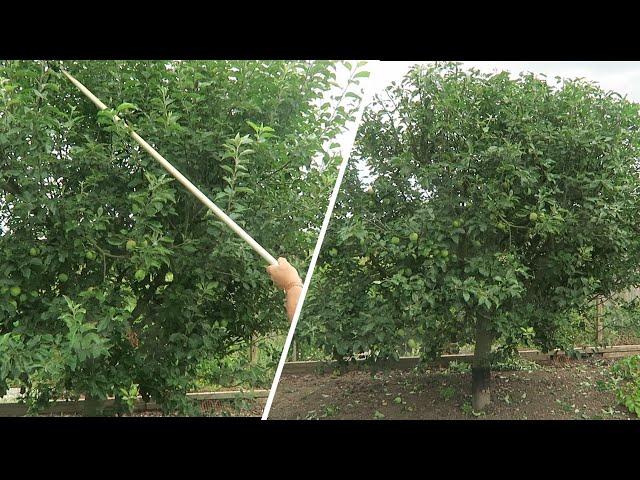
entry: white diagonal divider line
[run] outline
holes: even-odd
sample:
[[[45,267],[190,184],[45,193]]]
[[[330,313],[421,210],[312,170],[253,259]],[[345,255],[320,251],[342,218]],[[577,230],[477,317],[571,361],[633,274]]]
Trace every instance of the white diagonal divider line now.
[[[246,242],[264,259],[271,265],[277,265],[277,260],[259,244],[243,229],[201,191],[150,145],[132,129],[130,127],[129,132],[131,137],[146,151],[155,159],[160,163],[163,168],[177,180],[202,203],[206,206],[221,220],[232,230]],[[61,69],[62,73],[87,97],[101,110],[106,110],[108,107],[82,84],[65,70]],[[112,119],[117,123],[122,120],[115,114]]]
[[[343,158],[331,196],[330,200],[316,244],[309,267],[305,276],[305,280],[303,286],[286,339],[283,349],[262,416],[262,420],[267,420],[271,407],[288,353],[296,328],[298,321],[317,261],[332,214],[340,188],[351,154],[364,109],[368,103],[373,91],[371,79],[373,72],[370,73],[368,88],[365,91],[354,123],[353,134],[348,144],[343,151]],[[379,60],[374,62],[369,62],[367,65],[378,64]]]

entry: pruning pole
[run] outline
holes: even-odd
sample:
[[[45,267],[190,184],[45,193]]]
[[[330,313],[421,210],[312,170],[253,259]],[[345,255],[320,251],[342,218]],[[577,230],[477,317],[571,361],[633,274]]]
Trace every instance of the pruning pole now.
[[[206,206],[221,220],[247,243],[264,259],[271,265],[277,265],[277,260],[270,254],[233,220],[183,175],[169,162],[131,128],[129,128],[130,136],[145,150],[155,159],[161,164],[163,168],[177,180],[191,193]],[[88,98],[102,111],[108,108],[104,103],[93,94],[81,83],[65,70],[61,68],[62,73]],[[122,119],[114,114],[113,118],[114,122],[118,122]]]

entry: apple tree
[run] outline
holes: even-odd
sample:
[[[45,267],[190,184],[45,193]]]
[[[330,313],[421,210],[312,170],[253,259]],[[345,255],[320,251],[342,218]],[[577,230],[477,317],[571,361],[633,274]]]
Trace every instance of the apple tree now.
[[[482,410],[490,401],[490,366],[492,345],[511,352],[519,344],[529,344],[544,349],[567,346],[568,311],[583,308],[598,295],[606,296],[638,283],[637,268],[640,258],[638,150],[640,121],[638,105],[587,80],[545,79],[526,73],[512,79],[507,72],[488,74],[447,63],[413,68],[399,84],[393,84],[368,107],[360,126],[356,146],[336,208],[300,331],[317,339],[326,352],[340,358],[369,350],[374,358],[397,357],[402,344],[420,344],[423,359],[435,358],[451,342],[475,344],[472,372],[473,409]]]
[[[281,292],[274,290],[262,259],[175,181],[110,118],[116,112],[274,255],[284,255],[304,273],[340,162],[330,142],[354,116],[363,65],[302,61],[66,61],[63,66],[113,110],[100,112],[59,71],[55,62],[0,61],[0,396],[10,385],[20,385],[34,410],[52,398],[86,396],[91,399],[130,398],[136,391],[169,409],[188,408],[184,393],[192,387],[194,368],[203,357],[222,357],[254,335],[286,328]],[[334,87],[343,87],[339,105],[326,95]],[[344,83],[336,83],[337,70],[350,70]]]

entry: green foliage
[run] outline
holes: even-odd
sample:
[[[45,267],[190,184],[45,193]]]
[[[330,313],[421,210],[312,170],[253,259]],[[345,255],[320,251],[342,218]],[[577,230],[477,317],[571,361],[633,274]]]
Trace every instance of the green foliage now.
[[[535,362],[526,359],[518,355],[508,357],[493,361],[491,364],[491,369],[498,371],[529,371],[538,370],[541,368],[539,364]]]
[[[638,299],[627,300],[623,297],[613,296],[604,305],[602,320],[603,345],[624,345],[640,343],[640,311]],[[556,345],[569,353],[576,346],[594,346],[597,336],[597,327],[596,308],[594,304],[587,304],[583,308],[567,311],[566,321],[559,325],[555,333]]]
[[[640,418],[640,355],[636,355],[619,360],[612,367],[612,378],[614,385],[614,391],[619,402],[627,408],[631,412]]]
[[[456,391],[454,387],[450,386],[446,386],[446,387],[441,388],[439,392],[444,401],[448,402],[449,401],[455,396]]]
[[[139,395],[139,387],[137,384],[133,384],[128,388],[120,388],[120,396],[121,402],[125,405],[128,412],[130,413],[134,411],[135,404]]]
[[[315,324],[317,341],[326,352],[340,358],[371,350],[371,357],[396,358],[409,337],[418,339],[424,359],[437,357],[449,343],[475,343],[477,321],[482,320],[491,339],[503,346],[531,345],[546,350],[572,343],[566,334],[571,322],[570,311],[583,311],[590,300],[638,283],[637,265],[640,259],[638,176],[639,106],[584,80],[555,80],[555,84],[526,73],[514,79],[507,73],[489,74],[462,70],[456,63],[415,67],[400,83],[389,86],[366,111],[356,141],[356,152],[347,171],[301,323]]]
[[[24,385],[29,401],[86,393],[97,399],[131,397],[132,385],[167,409],[190,408],[183,394],[194,385],[196,368],[203,358],[220,359],[253,336],[276,332],[287,327],[280,293],[273,287],[260,258],[128,137],[129,124],[274,255],[285,255],[302,273],[309,260],[340,159],[329,146],[354,114],[359,102],[356,94],[362,65],[349,66],[349,79],[341,84],[336,81],[338,71],[346,67],[333,62],[193,61],[64,61],[64,66],[112,109],[100,113],[51,63],[36,61],[0,61],[0,395],[8,383]],[[111,118],[116,113],[128,123],[115,124]]]
[[[461,407],[461,409],[464,414],[468,416],[478,417],[486,415],[485,412],[478,412],[474,411],[472,406],[470,402],[465,402]]]
[[[285,342],[281,337],[276,339],[268,339],[258,343],[259,353],[258,358],[252,362],[249,355],[250,344],[246,343],[236,345],[235,350],[220,358],[213,357],[204,359],[200,362],[196,371],[196,386],[200,389],[212,390],[221,387],[240,388],[244,389],[259,388],[266,389],[270,388],[279,357]]]
[[[605,305],[603,319],[603,337],[605,345],[636,344],[640,343],[640,299],[635,298],[628,302],[623,298],[612,298],[609,303]]]
[[[471,370],[471,365],[466,362],[459,362],[454,360],[449,363],[447,367],[443,372],[446,374],[454,374],[469,373]]]

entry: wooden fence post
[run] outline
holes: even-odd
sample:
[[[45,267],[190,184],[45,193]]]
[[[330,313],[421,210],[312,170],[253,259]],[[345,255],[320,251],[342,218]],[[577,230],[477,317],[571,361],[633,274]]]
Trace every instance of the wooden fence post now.
[[[598,298],[596,306],[596,346],[602,346],[604,342],[603,338],[603,334],[604,324],[603,326],[604,318],[604,298]]]
[[[250,343],[249,356],[249,360],[250,364],[256,364],[258,360],[259,351],[258,344],[257,346],[258,340],[257,335],[253,334],[252,335]]]

